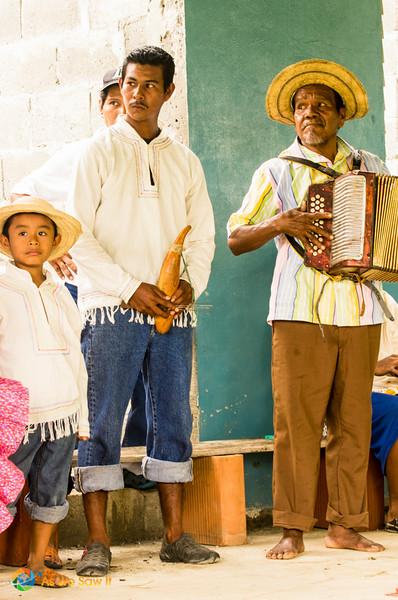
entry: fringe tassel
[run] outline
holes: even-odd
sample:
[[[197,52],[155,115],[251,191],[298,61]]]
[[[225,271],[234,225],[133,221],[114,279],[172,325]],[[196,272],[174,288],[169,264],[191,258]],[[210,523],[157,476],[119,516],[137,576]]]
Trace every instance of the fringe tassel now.
[[[53,421],[42,422],[37,424],[30,424],[26,427],[23,442],[25,445],[29,440],[29,434],[34,433],[40,426],[41,442],[46,442],[46,427],[49,435],[48,441],[52,441],[66,437],[77,432],[78,428],[78,413],[75,413],[65,418]]]
[[[123,316],[128,312],[130,312],[129,322],[141,324],[155,325],[155,321],[154,317],[142,313],[133,309],[124,309],[119,306],[103,307],[93,308],[85,310],[82,316],[84,325],[96,326],[97,322],[104,325],[106,319],[110,324],[115,324],[115,316],[119,310]],[[190,308],[180,313],[173,321],[173,326],[183,328],[192,327],[196,327],[197,323],[197,316],[194,310]]]

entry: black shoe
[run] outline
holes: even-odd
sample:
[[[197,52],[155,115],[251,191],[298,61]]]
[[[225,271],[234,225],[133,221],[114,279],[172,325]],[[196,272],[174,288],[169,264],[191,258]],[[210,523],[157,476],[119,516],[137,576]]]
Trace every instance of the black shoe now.
[[[133,488],[142,491],[147,491],[156,488],[156,483],[147,479],[142,475],[137,475],[131,472],[126,469],[123,469],[123,473],[124,485],[125,488]]]
[[[394,518],[394,519],[390,521],[385,523],[384,530],[391,533],[398,533],[398,519],[396,518]]]
[[[101,577],[106,576],[110,569],[111,557],[112,557],[110,549],[103,544],[98,542],[94,542],[86,547],[81,557],[76,566],[76,573],[81,576],[96,577]]]
[[[160,553],[160,558],[163,562],[186,563],[200,564],[209,563],[215,563],[220,559],[220,555],[216,552],[211,550],[204,546],[199,544],[190,536],[184,533],[178,540],[169,544],[164,538]]]

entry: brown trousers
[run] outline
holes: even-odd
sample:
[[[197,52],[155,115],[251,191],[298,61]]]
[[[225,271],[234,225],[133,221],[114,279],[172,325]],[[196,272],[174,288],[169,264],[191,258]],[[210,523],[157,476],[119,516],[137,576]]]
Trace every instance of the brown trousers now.
[[[272,378],[274,401],[274,422],[275,442],[273,476],[273,514],[274,526],[309,531],[315,524],[314,514],[320,458],[320,444],[324,419],[327,418],[328,438],[326,453],[326,465],[329,499],[326,517],[329,522],[358,530],[366,529],[368,522],[366,482],[371,430],[371,393],[374,371],[378,355],[380,332],[380,325],[353,327],[323,326],[325,338],[317,324],[276,320],[273,324],[272,351]]]

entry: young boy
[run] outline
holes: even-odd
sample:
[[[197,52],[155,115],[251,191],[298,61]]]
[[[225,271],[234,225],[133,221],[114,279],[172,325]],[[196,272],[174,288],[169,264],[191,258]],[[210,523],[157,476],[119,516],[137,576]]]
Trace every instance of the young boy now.
[[[36,585],[48,587],[68,587],[72,580],[44,566],[44,556],[54,525],[66,517],[68,510],[66,496],[69,471],[77,430],[81,439],[88,439],[89,431],[87,416],[87,376],[80,348],[81,319],[73,299],[63,285],[53,281],[49,272],[45,270],[44,263],[65,254],[76,241],[81,232],[81,226],[76,219],[56,209],[46,201],[33,197],[24,197],[12,204],[4,204],[0,208],[0,250],[13,260],[0,265],[0,375],[21,381],[29,392],[29,423],[24,440],[10,459],[29,479],[30,491],[25,500],[25,506],[32,519],[31,545],[27,566],[34,573]],[[9,506],[11,512],[15,512],[15,503]]]

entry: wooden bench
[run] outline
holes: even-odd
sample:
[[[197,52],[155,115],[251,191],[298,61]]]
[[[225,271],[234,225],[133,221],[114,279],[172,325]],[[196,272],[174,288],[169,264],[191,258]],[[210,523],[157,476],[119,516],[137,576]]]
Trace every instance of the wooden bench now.
[[[193,443],[193,447],[192,458],[218,456],[234,454],[245,454],[252,453],[273,452],[274,447],[273,440],[258,439],[221,440],[217,441],[204,441]],[[146,447],[122,447],[121,452],[121,463],[136,462],[140,462],[146,454]]]

